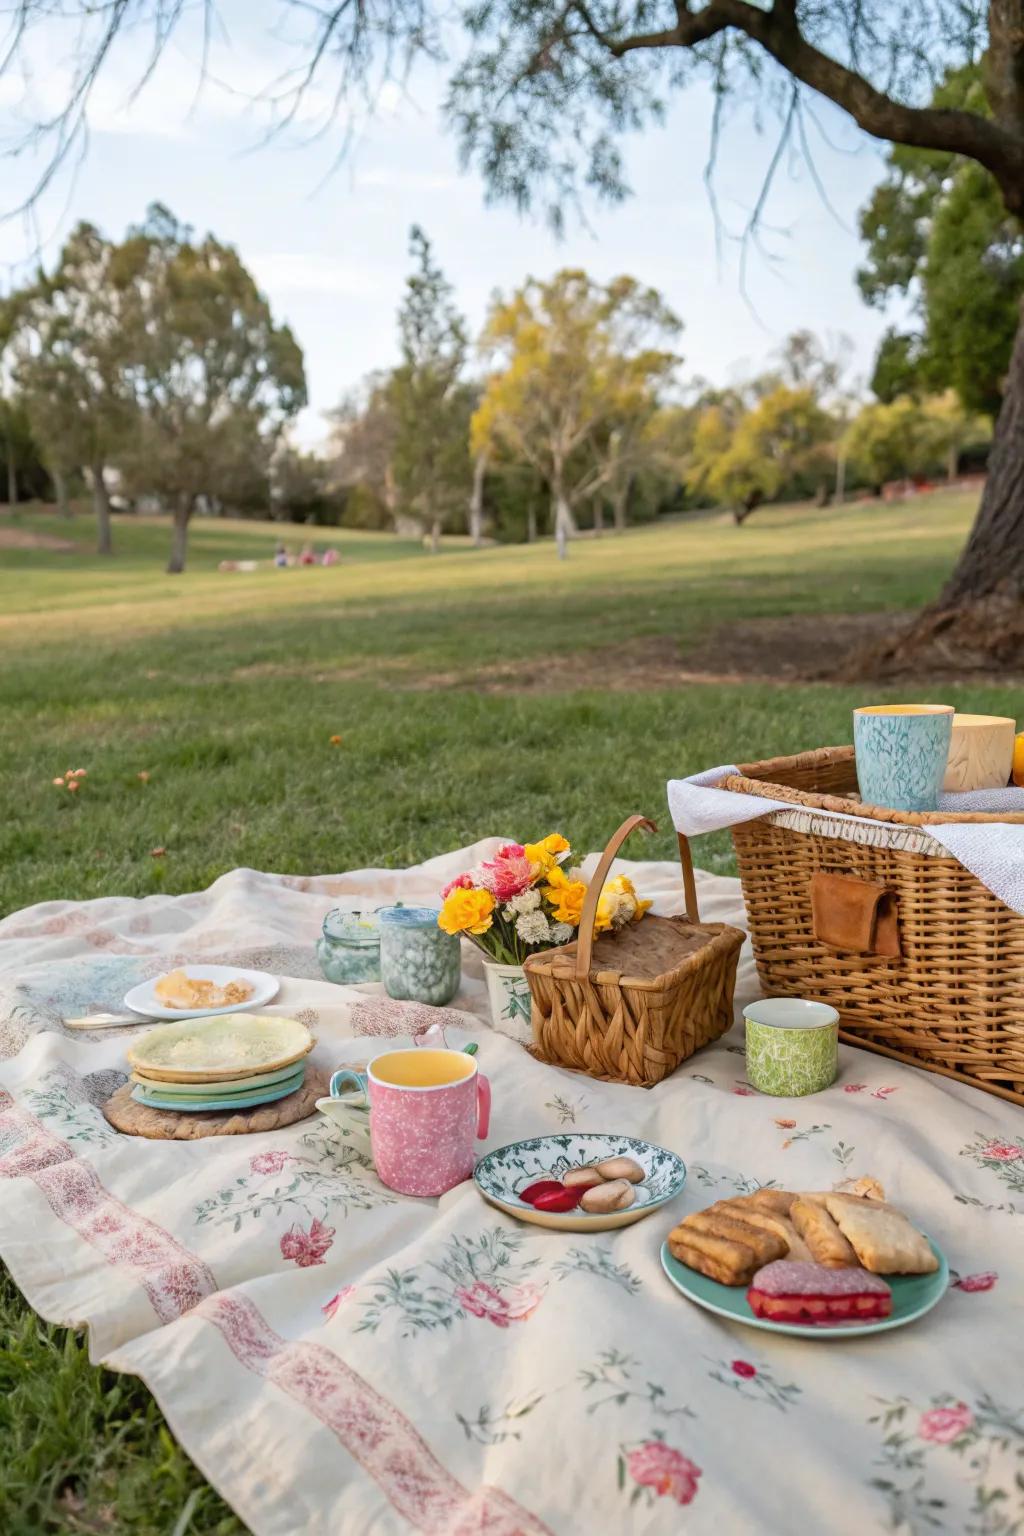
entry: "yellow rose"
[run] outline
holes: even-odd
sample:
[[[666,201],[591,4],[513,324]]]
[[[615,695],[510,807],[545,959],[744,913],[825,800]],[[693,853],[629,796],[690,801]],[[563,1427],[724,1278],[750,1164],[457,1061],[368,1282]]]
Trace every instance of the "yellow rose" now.
[[[534,869],[535,875],[545,876],[556,864],[557,856],[569,849],[569,842],[557,832],[549,835],[537,843],[525,845],[524,852]]]
[[[543,893],[551,904],[556,921],[567,923],[574,927],[578,927],[587,890],[585,883],[581,881],[570,881],[559,867],[555,866],[549,871]]]
[[[449,934],[468,933],[478,935],[484,933],[492,926],[495,898],[489,891],[477,888],[456,888],[445,898],[438,919],[439,926]]]

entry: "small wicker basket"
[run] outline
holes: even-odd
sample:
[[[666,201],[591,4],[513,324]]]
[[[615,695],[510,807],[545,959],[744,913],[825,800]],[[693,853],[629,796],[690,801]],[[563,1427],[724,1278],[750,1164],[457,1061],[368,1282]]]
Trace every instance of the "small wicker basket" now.
[[[725,924],[700,924],[692,865],[685,838],[680,839],[687,917],[664,918],[649,914],[627,928],[595,938],[594,925],[598,901],[613,860],[626,837],[639,825],[656,830],[648,819],[632,815],[610,839],[587,890],[576,942],[528,957],[524,967],[532,995],[533,1054],[549,1063],[579,1070],[599,1079],[650,1087],[672,1073],[694,1051],[722,1035],[733,1024],[732,1004],[738,958],[745,934]]]
[[[928,833],[929,826],[945,822],[1022,823],[1021,813],[967,814],[896,812],[859,801],[853,748],[847,745],[744,765],[716,788],[788,802],[792,807],[731,828],[758,971],[767,994],[806,996],[831,1003],[841,1014],[840,1038],[909,1064],[967,1082],[1013,1102],[1024,1105],[1024,917],[1009,908]],[[837,874],[869,891],[883,891],[895,916],[899,943],[895,955],[839,949],[819,937],[812,898],[814,880]]]

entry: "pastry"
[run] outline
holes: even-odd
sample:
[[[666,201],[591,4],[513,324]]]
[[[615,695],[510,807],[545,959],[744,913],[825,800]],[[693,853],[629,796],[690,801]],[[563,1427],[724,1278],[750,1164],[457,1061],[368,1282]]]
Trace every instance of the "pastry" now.
[[[861,1268],[829,1268],[816,1264],[785,1260],[771,1263],[757,1272],[747,1293],[747,1300],[755,1316],[777,1322],[824,1325],[873,1321],[889,1316],[892,1308],[892,1296],[889,1286],[875,1275]]]
[[[748,1284],[760,1265],[753,1250],[744,1243],[708,1234],[682,1224],[669,1233],[668,1243],[670,1251],[680,1262],[716,1281],[727,1286],[737,1286]]]
[[[879,1202],[840,1196],[830,1196],[826,1202],[827,1211],[855,1252],[857,1261],[874,1274],[920,1274],[936,1272],[940,1264],[927,1240],[901,1212]]]
[[[792,1222],[787,1216],[760,1209],[750,1204],[726,1200],[717,1203],[710,1208],[711,1212],[729,1217],[738,1218],[749,1225],[774,1233],[786,1242],[788,1257],[797,1260],[811,1261],[813,1256]]]
[[[830,1268],[857,1266],[857,1256],[851,1244],[843,1234],[827,1208],[814,1202],[801,1197],[794,1201],[790,1211],[790,1216],[797,1231],[804,1240],[816,1262]]]
[[[632,1183],[625,1179],[620,1179],[601,1183],[582,1192],[581,1207],[586,1212],[604,1214],[626,1209],[636,1200],[636,1192]]]
[[[183,969],[177,969],[161,977],[154,985],[155,996],[163,1007],[188,1010],[234,1006],[245,1001],[253,994],[254,986],[245,980],[233,980],[221,987],[211,980],[200,978],[190,978]]]
[[[735,1197],[736,1203],[749,1205],[754,1208],[769,1211],[782,1216],[788,1216],[793,1203],[799,1196],[791,1192],[767,1188],[763,1188],[748,1196]]]

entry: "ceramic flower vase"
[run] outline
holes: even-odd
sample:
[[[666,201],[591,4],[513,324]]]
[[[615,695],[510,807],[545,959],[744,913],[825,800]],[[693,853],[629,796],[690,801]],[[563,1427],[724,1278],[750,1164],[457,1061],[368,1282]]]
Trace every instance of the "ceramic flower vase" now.
[[[522,966],[485,961],[484,966],[494,1030],[525,1045],[532,1044],[531,999],[529,985]]]

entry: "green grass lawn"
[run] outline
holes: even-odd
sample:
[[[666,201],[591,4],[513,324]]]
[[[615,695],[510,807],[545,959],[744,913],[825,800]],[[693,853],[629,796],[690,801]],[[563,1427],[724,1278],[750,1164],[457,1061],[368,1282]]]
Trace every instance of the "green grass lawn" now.
[[[646,854],[671,857],[673,837],[665,809],[665,779],[723,761],[748,760],[850,739],[849,711],[864,691],[847,687],[750,683],[647,687],[642,667],[645,646],[696,646],[719,625],[789,614],[822,615],[912,608],[933,597],[948,571],[975,509],[969,497],[951,492],[894,507],[764,509],[740,530],[717,518],[686,520],[574,544],[562,565],[549,543],[474,551],[455,541],[435,557],[389,536],[317,530],[317,544],[337,543],[343,561],[335,568],[218,574],[220,559],[269,558],[281,529],[267,525],[199,520],[184,576],[163,574],[169,531],[158,519],[117,519],[113,559],[91,555],[92,523],[31,514],[0,520],[1,778],[7,812],[0,824],[0,912],[45,899],[194,890],[239,864],[284,872],[331,872],[367,864],[408,864],[495,832],[525,838],[559,828],[582,850],[598,848],[627,812],[646,811],[662,828]],[[0,1362],[0,1530],[13,1536],[39,1532],[224,1533],[242,1529],[175,1448],[144,1388],[91,1370],[81,1341],[32,1317],[9,1284],[0,1294],[0,1325],[14,1342]],[[1006,687],[944,686],[943,699],[982,712],[1017,712]],[[6,529],[73,543],[74,549],[4,548]],[[725,835],[696,848],[703,867],[732,869]],[[53,786],[52,778],[75,766],[89,773],[77,797]],[[620,659],[641,660],[622,682]]]

